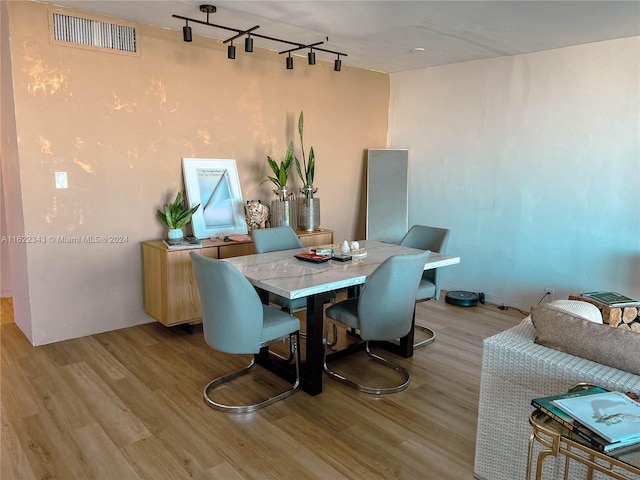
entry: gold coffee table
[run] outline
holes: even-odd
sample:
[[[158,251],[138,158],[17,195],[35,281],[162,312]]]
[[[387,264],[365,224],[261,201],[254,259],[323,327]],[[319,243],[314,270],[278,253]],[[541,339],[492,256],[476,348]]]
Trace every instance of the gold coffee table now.
[[[531,415],[529,421],[533,429],[529,441],[527,469],[527,480],[531,480],[533,449],[533,442],[536,441],[544,447],[538,454],[536,464],[536,480],[541,480],[544,460],[549,455],[557,457],[561,455],[565,456],[564,476],[565,480],[568,478],[570,459],[587,466],[588,470],[587,480],[592,480],[593,471],[599,471],[614,479],[625,480],[640,480],[640,443],[635,445],[621,448],[608,453],[601,452],[592,447],[589,443],[543,413],[536,410]]]

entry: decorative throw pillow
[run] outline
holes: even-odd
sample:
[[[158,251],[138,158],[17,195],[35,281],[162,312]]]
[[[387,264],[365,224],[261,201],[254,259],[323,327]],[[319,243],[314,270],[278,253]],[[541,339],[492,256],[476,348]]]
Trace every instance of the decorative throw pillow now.
[[[598,324],[566,311],[557,306],[549,304],[544,304],[533,307],[531,317],[536,333],[535,342],[539,344],[605,365],[638,375],[640,375],[640,347],[640,334],[632,331],[627,331],[604,324]]]
[[[601,312],[595,305],[577,300],[555,300],[549,303],[549,304],[557,307],[562,310],[596,323],[602,324],[603,320]]]

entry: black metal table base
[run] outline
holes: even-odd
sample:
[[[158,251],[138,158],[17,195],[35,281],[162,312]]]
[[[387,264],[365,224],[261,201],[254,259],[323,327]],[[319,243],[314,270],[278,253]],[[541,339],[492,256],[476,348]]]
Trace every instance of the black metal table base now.
[[[324,321],[324,303],[330,298],[330,292],[307,296],[306,328],[306,355],[301,362],[301,389],[312,395],[316,395],[322,392],[324,353],[323,337]],[[289,381],[295,381],[295,365],[269,354],[267,349],[263,348],[256,359],[256,363]],[[413,356],[414,331],[413,325],[408,335],[400,339],[399,344],[388,342],[371,342],[372,345],[381,347],[397,355],[407,358]],[[364,342],[358,342],[326,356],[328,362],[364,349]],[[259,292],[263,302],[268,303],[268,292]]]

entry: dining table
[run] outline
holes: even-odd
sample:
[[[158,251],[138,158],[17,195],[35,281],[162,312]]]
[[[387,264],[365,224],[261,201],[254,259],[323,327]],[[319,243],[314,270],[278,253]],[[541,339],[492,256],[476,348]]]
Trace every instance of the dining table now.
[[[311,252],[309,247],[228,258],[223,260],[235,266],[249,281],[255,287],[264,303],[268,303],[270,292],[291,299],[306,298],[306,346],[301,368],[301,388],[311,395],[322,393],[324,353],[323,337],[324,327],[324,305],[338,290],[347,289],[349,296],[357,295],[359,289],[366,281],[367,277],[383,262],[390,256],[416,253],[420,250],[391,243],[369,240],[359,241],[359,254],[352,255],[352,259],[348,261],[338,261],[328,256],[319,263],[301,260],[294,255]],[[289,362],[274,360],[265,347],[257,357],[257,362],[284,377],[290,380],[295,373]],[[460,263],[460,256],[431,252],[424,270],[444,267]],[[404,357],[413,356],[413,327],[408,335],[399,340],[398,344],[390,343],[385,347]],[[334,356],[345,354],[338,352]]]

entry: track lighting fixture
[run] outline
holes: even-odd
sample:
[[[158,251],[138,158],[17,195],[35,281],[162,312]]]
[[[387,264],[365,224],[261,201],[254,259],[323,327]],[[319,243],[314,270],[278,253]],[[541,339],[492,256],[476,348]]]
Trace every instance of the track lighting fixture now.
[[[308,57],[308,61],[309,65],[316,65],[316,57],[315,50],[337,55],[334,65],[334,71],[341,71],[341,63],[340,56],[347,56],[347,54],[318,47],[325,43],[322,41],[308,45],[251,32],[259,28],[259,24],[249,29],[240,29],[214,24],[209,22],[209,15],[217,11],[216,6],[204,4],[199,6],[199,10],[206,14],[206,21],[199,20],[174,14],[173,17],[178,19],[185,20],[186,24],[183,28],[183,40],[186,42],[192,42],[192,33],[189,21],[228,31],[235,32],[234,36],[223,41],[223,43],[231,42],[227,50],[227,55],[229,59],[235,59],[236,50],[232,40],[246,35],[245,42],[245,52],[253,52],[253,37],[287,44],[294,47],[279,53],[288,53],[286,60],[286,69],[293,69],[293,59],[290,52],[309,48]]]
[[[214,13],[218,10],[217,9],[214,5],[210,5],[204,4],[199,6],[199,10],[202,12],[207,14],[207,18],[206,23],[209,23],[209,14]]]
[[[245,52],[251,53],[252,51],[253,53],[253,40],[249,34],[245,39]]]
[[[183,28],[183,41],[186,42],[192,42],[192,30],[190,26],[188,25],[188,21],[186,21],[186,25]]]
[[[244,35],[248,34],[260,26],[255,26],[247,30],[238,32],[236,35],[223,41],[223,43],[231,42],[227,50],[227,55],[229,59],[235,59],[236,52],[236,48],[233,44],[234,40]],[[253,52],[253,39],[248,35],[245,41],[245,52]]]
[[[309,48],[310,50],[308,58],[311,65],[315,64],[315,54],[312,47],[323,44],[325,42],[317,42],[312,44],[306,45],[300,45],[296,47],[279,52],[281,54],[287,53],[288,55],[286,59],[286,69],[293,69],[293,59],[291,56],[291,52],[297,51],[303,49]]]

